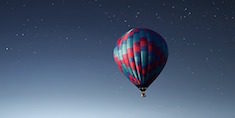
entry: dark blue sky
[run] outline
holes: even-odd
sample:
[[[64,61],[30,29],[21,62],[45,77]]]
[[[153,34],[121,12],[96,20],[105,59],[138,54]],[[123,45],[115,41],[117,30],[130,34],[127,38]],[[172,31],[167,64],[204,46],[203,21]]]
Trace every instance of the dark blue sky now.
[[[7,118],[110,118],[223,118],[235,118],[235,93],[235,81],[234,77],[235,63],[235,2],[232,0],[164,0],[160,1],[150,0],[78,0],[74,1],[68,0],[0,0],[0,118]],[[127,31],[134,27],[145,27],[153,30],[161,34],[167,40],[169,51],[169,56],[168,61],[163,71],[155,82],[149,87],[146,98],[141,98],[138,89],[129,82],[119,71],[112,57],[112,52],[118,38]]]

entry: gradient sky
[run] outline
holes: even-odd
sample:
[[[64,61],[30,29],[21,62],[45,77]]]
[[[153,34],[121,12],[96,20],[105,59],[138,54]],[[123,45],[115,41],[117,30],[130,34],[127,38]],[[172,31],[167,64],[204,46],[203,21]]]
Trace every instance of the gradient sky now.
[[[47,0],[0,0],[0,118],[144,118],[235,118],[235,61],[235,2],[231,0],[138,0]],[[112,52],[118,38],[133,27],[143,27],[151,29],[161,34],[167,40],[169,51],[169,56],[168,61],[164,69],[156,81],[149,87],[146,98],[141,98],[138,89],[129,82],[119,71],[113,59]]]

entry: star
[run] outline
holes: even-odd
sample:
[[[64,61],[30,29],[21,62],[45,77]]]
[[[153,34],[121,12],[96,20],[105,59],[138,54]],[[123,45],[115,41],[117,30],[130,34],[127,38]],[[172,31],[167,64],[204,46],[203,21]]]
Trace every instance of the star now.
[[[39,52],[36,51],[31,52],[35,55]]]
[[[69,40],[69,37],[65,37],[66,40]]]
[[[31,20],[28,18],[27,17],[26,22],[29,22]]]
[[[53,2],[50,4],[53,6],[56,4]]]
[[[40,21],[43,22],[44,22],[44,18],[40,18]]]

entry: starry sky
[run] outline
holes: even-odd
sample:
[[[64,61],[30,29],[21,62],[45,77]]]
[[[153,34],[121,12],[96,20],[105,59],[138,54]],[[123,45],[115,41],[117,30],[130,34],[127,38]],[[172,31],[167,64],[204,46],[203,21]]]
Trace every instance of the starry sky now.
[[[125,118],[223,118],[235,118],[235,85],[234,71],[235,63],[235,1],[231,0],[110,0],[28,0],[0,0],[0,118],[7,118]],[[169,50],[169,55],[167,64],[157,80],[152,83],[147,92],[147,98],[141,98],[138,89],[129,82],[119,71],[117,66],[114,61],[112,52],[118,38],[133,27],[142,27],[151,29],[161,34],[166,40]]]

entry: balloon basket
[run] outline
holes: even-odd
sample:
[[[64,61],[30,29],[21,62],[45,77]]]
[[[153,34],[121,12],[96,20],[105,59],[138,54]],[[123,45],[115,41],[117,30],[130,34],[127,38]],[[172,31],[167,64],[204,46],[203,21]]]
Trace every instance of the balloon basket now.
[[[146,95],[145,91],[141,91],[141,97],[144,97],[142,98],[146,97]]]

